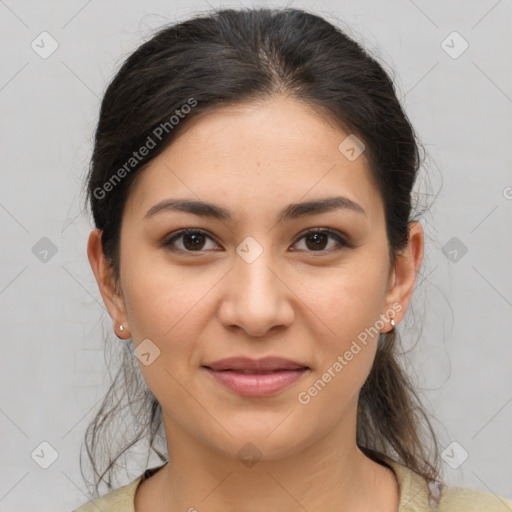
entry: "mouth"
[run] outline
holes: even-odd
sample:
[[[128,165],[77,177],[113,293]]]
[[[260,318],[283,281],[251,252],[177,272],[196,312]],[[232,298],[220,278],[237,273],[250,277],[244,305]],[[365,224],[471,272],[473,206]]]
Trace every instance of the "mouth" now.
[[[278,357],[267,357],[259,359],[254,359],[247,357],[232,357],[203,365],[204,367],[209,368],[215,371],[229,371],[259,373],[265,373],[288,370],[309,369],[308,366],[300,362]]]
[[[213,371],[222,372],[230,372],[247,375],[266,375],[281,372],[291,371],[295,371],[303,369],[308,369],[307,367],[294,369],[286,369],[264,370],[253,370],[237,369],[233,369],[215,370],[207,366],[202,367]]]
[[[246,358],[232,358],[201,366],[203,369],[225,388],[238,395],[247,396],[269,396],[277,393],[297,382],[304,374],[310,371],[309,367],[296,362],[279,358],[269,358],[258,360]]]

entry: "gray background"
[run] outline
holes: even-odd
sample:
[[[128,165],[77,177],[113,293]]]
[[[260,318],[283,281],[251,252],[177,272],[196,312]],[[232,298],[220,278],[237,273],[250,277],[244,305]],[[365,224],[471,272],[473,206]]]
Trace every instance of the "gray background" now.
[[[80,210],[80,185],[90,157],[92,136],[103,91],[122,61],[160,25],[212,7],[249,6],[248,2],[141,1],[135,2],[84,0],[34,2],[0,1],[1,66],[0,88],[2,163],[0,198],[0,219],[3,245],[0,287],[2,337],[0,417],[0,511],[68,511],[87,500],[77,461],[83,433],[109,383],[103,356],[103,330],[114,336],[86,257],[86,241],[93,224]],[[511,1],[339,1],[289,2],[289,6],[304,7],[351,27],[349,32],[396,74],[396,84],[406,109],[428,152],[418,193],[440,193],[423,223],[426,231],[426,257],[411,313],[400,329],[406,346],[416,344],[408,356],[410,370],[425,390],[425,400],[434,414],[443,449],[457,441],[450,461],[467,451],[468,458],[456,470],[443,461],[445,479],[451,484],[488,490],[512,499],[512,338],[512,253],[510,227],[512,214],[511,135],[512,130]],[[51,50],[51,39],[39,35],[46,30],[58,44],[56,51],[45,59],[39,53]],[[128,483],[144,469],[133,465],[119,484]],[[40,466],[51,462],[52,448],[40,443],[49,443],[59,456],[46,470]],[[261,2],[255,5],[285,6],[283,2]],[[470,46],[460,56],[465,39]],[[411,331],[423,326],[420,336]]]

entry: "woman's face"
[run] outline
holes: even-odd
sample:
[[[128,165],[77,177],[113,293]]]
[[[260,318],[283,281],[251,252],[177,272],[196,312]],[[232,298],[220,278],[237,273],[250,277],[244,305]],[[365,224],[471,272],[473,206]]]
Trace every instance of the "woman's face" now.
[[[403,257],[402,269],[390,266],[383,203],[372,180],[365,152],[356,158],[358,150],[342,130],[326,122],[303,102],[275,97],[267,102],[215,110],[194,120],[168,148],[152,161],[133,186],[124,211],[120,247],[120,296],[106,301],[113,319],[122,321],[136,348],[142,375],[162,407],[168,440],[190,437],[232,457],[244,450],[258,450],[258,456],[268,460],[283,457],[313,444],[329,433],[353,440],[358,393],[370,370],[375,355],[378,333],[391,330],[390,318],[398,324],[406,309],[421,251],[417,248],[416,261]],[[268,356],[286,358],[308,369],[283,370],[271,376],[244,375],[230,370],[213,372],[204,367],[230,357],[264,358]],[[169,200],[208,202],[194,213],[164,204]],[[182,236],[178,232],[186,228],[196,232]],[[235,384],[229,388],[220,378]],[[316,235],[306,232],[313,229],[321,231]],[[317,201],[325,206],[310,208]]]

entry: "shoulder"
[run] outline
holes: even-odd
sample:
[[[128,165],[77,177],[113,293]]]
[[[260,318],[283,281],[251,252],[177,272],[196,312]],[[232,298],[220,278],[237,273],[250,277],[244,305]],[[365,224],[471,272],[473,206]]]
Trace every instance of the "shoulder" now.
[[[145,470],[140,476],[128,484],[114,490],[101,497],[90,500],[71,512],[135,512],[135,494],[140,483],[154,474],[162,468],[165,464]]]
[[[421,476],[403,464],[381,455],[381,460],[394,470],[400,489],[400,510],[419,512],[426,512],[432,510],[438,510],[438,512],[512,512],[512,501],[490,492],[468,488],[449,486],[442,482],[428,482]]]
[[[134,512],[134,500],[135,492],[142,478],[142,475],[127,485],[118,488],[98,498],[91,500],[71,512],[98,512],[99,509],[103,512]]]
[[[512,512],[512,501],[498,495],[486,491],[467,488],[446,486],[441,490],[441,497],[439,505],[439,512],[456,512],[460,511],[469,512]]]

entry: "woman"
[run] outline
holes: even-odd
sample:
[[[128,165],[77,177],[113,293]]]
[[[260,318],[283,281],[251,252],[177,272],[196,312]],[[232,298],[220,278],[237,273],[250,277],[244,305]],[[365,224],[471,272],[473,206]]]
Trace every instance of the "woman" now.
[[[87,450],[100,484],[123,452],[145,435],[163,463],[150,469],[134,481],[82,506],[78,511],[261,511],[378,510],[503,511],[512,503],[491,493],[442,485],[436,437],[414,391],[396,359],[396,328],[406,314],[423,256],[423,232],[419,221],[411,219],[411,194],[419,166],[419,153],[414,132],[398,101],[391,80],[379,64],[355,42],[322,18],[299,10],[221,10],[164,28],[129,57],[109,86],[102,103],[87,189],[96,228],[89,237],[88,257],[117,336],[131,343],[118,378],[131,389],[139,367],[144,383],[138,394],[144,407],[131,418],[141,428],[120,451],[111,450],[109,464],[102,472],[97,466],[102,430],[119,410],[113,385],[88,433]],[[162,426],[168,455],[156,449],[156,438]]]

